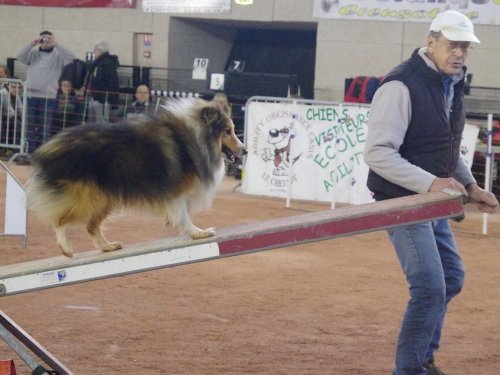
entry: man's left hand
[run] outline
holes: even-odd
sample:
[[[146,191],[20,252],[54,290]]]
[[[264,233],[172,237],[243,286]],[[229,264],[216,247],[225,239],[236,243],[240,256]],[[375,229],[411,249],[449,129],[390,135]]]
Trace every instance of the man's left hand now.
[[[499,203],[494,194],[485,190],[481,188],[475,183],[473,183],[466,188],[471,202],[475,203],[480,211],[487,213],[491,213],[495,212],[499,205]]]

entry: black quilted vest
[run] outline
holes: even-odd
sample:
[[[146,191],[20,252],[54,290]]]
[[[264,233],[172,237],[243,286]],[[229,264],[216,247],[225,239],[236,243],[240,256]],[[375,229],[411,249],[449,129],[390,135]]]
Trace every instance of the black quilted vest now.
[[[401,81],[408,87],[411,101],[411,120],[399,152],[403,158],[438,177],[450,177],[455,170],[460,154],[460,145],[465,122],[465,110],[463,106],[463,99],[464,79],[457,83],[454,87],[454,96],[449,121],[446,115],[446,107],[444,98],[443,75],[427,66],[425,62],[418,54],[417,48],[410,58],[392,70],[385,78],[382,84],[393,80]],[[374,193],[375,200],[380,200],[416,194],[414,192],[392,183],[377,174],[370,169],[366,186]]]

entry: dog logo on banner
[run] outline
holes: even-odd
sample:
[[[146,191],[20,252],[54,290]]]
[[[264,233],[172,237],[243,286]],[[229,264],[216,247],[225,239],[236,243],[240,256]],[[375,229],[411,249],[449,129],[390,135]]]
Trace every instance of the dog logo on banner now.
[[[263,116],[258,121],[257,128],[250,141],[256,160],[261,169],[260,184],[275,192],[285,194],[288,185],[297,181],[301,172],[303,160],[314,158],[314,133],[311,125],[300,110],[282,109],[277,104],[269,111],[262,111]]]
[[[292,153],[292,142],[296,135],[296,131],[294,126],[297,115],[292,113],[292,119],[293,121],[279,129],[273,128],[268,131],[268,143],[272,146],[269,148],[264,148],[262,158],[264,161],[268,162],[272,161],[274,165],[273,175],[278,176],[286,176],[289,166],[290,160]],[[292,163],[294,163],[301,157],[302,153],[302,152],[292,158]]]

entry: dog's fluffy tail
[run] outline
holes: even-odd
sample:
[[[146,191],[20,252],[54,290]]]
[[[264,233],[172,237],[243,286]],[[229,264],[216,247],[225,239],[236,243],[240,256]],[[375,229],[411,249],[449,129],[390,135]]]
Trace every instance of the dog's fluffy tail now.
[[[41,176],[35,173],[29,180],[27,188],[27,200],[29,208],[42,220],[50,224],[55,228],[69,224],[80,223],[86,224],[100,212],[105,213],[111,210],[112,203],[105,194],[101,192],[94,185],[87,183],[69,182],[67,183],[61,182],[59,186],[50,186],[45,182]]]

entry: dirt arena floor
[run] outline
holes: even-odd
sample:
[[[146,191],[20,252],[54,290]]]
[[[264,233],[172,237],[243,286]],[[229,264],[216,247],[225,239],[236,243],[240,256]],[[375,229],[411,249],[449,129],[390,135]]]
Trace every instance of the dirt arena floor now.
[[[222,259],[0,298],[0,308],[77,375],[181,375],[241,375],[245,374],[296,375],[391,375],[396,338],[408,295],[407,286],[385,232],[374,233]],[[464,291],[451,304],[437,362],[450,375],[500,375],[500,213],[489,217],[489,236],[480,235],[482,215],[468,205],[465,222],[452,224],[468,272]],[[194,221],[201,226],[224,227],[327,209],[326,205],[292,202],[293,209],[285,209],[283,200],[246,196],[233,190],[237,180],[228,177],[221,188],[210,211],[196,216]],[[52,230],[30,215],[28,244],[25,249],[19,239],[0,238],[0,266],[59,255]],[[175,235],[171,230],[165,230],[160,219],[150,216],[127,213],[111,217],[106,224],[109,239],[132,243]],[[28,368],[4,342],[0,339],[0,359],[14,358],[19,374],[30,374]],[[90,250],[92,246],[82,228],[75,229],[69,233],[78,252]],[[15,166],[14,172],[23,182],[29,173],[29,167]],[[3,176],[0,172],[0,187],[4,188]]]

